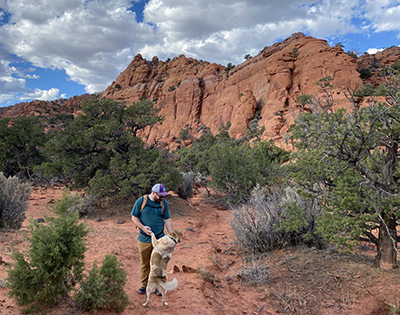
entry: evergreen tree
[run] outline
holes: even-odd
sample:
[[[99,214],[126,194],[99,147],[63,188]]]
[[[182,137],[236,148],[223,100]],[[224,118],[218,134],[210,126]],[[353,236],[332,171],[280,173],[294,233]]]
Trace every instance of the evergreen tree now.
[[[84,309],[89,309],[93,312],[97,312],[97,308],[107,307],[119,313],[123,312],[129,302],[127,294],[124,290],[124,286],[126,282],[126,278],[127,272],[122,268],[122,264],[118,262],[116,255],[106,255],[103,261],[101,268],[99,269],[95,263],[84,280],[80,284],[80,290],[76,297],[76,300],[79,306]]]
[[[280,166],[288,157],[288,153],[272,144],[272,141],[265,142],[261,141],[252,146],[246,143],[240,146],[222,146],[217,144],[210,148],[209,152],[210,162],[209,168],[213,187],[225,194],[229,203],[237,204],[245,202],[249,197],[252,189],[258,184],[262,186],[274,183],[276,179],[282,176]]]
[[[400,199],[399,190],[400,182],[399,169],[400,115],[400,104],[397,93],[386,96],[387,103],[375,101],[370,106],[361,108],[354,100],[353,95],[347,95],[352,104],[350,110],[341,109],[333,111],[333,98],[329,98],[332,92],[326,91],[327,101],[314,104],[314,113],[300,113],[291,129],[297,150],[293,155],[295,162],[292,166],[293,176],[312,196],[321,196],[326,206],[325,214],[318,219],[318,230],[327,240],[350,246],[364,238],[376,244],[378,250],[377,261],[382,269],[392,268],[396,266],[397,258],[397,244],[396,221],[399,214]],[[398,91],[399,78],[394,78],[395,91]],[[331,89],[327,84],[324,88]],[[386,90],[393,91],[393,87]]]
[[[162,182],[172,190],[181,179],[179,175],[155,148],[146,148],[141,138],[136,136],[137,131],[163,120],[163,117],[157,116],[157,112],[153,107],[153,103],[145,99],[128,107],[125,104],[112,99],[94,99],[83,105],[82,110],[84,114],[79,115],[66,129],[61,131],[59,135],[50,140],[46,146],[46,151],[50,161],[43,165],[47,175],[61,174],[71,179],[75,187],[87,187],[88,192],[93,195],[104,196],[111,196],[118,194],[122,197],[141,194],[148,190],[154,182]]]
[[[88,232],[85,222],[78,224],[79,218],[77,214],[62,215],[57,218],[46,218],[49,224],[43,226],[33,220],[30,225],[30,229],[31,235],[29,239],[30,243],[28,252],[24,254],[16,250],[13,253],[15,263],[9,271],[7,279],[9,283],[10,295],[15,300],[18,305],[28,305],[33,302],[32,310],[42,305],[49,306],[55,305],[62,297],[70,292],[81,279],[84,266],[84,255],[86,248],[84,240]]]
[[[33,116],[29,117],[24,116],[20,116],[13,121],[8,118],[4,118],[0,120],[0,169],[4,174],[6,176],[13,176],[20,172],[22,172],[25,176],[30,177],[33,172],[31,168],[44,162],[44,157],[43,150],[47,139],[43,124],[40,121],[38,117]]]
[[[22,312],[36,312],[44,307],[56,305],[62,297],[67,296],[79,282],[80,291],[75,295],[78,305],[85,309],[90,308],[94,311],[99,307],[107,307],[114,311],[122,312],[129,303],[127,295],[124,290],[127,274],[122,265],[117,260],[116,255],[106,255],[99,271],[95,263],[92,269],[84,279],[83,275],[84,264],[84,254],[86,250],[86,238],[89,231],[85,222],[79,224],[79,214],[67,211],[80,199],[76,196],[65,191],[62,198],[49,205],[50,210],[59,217],[45,217],[48,224],[43,225],[32,220],[30,224],[29,250],[24,254],[14,249],[13,253],[14,263],[9,267],[7,282],[10,289],[9,295],[20,305],[29,307]]]

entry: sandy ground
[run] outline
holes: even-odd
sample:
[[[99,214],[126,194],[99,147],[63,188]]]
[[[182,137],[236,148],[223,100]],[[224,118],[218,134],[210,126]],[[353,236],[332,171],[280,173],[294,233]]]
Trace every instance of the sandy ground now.
[[[219,314],[312,314],[381,315],[390,314],[388,304],[399,304],[400,274],[398,270],[390,271],[382,271],[375,268],[372,261],[373,250],[359,254],[345,255],[334,250],[290,249],[275,252],[266,257],[263,263],[270,268],[270,282],[261,285],[245,281],[237,276],[244,264],[243,258],[235,247],[234,236],[229,223],[230,213],[222,208],[218,201],[199,192],[188,201],[173,195],[167,197],[170,207],[174,228],[181,233],[181,240],[173,254],[168,266],[168,279],[178,278],[178,288],[167,293],[166,300],[170,306],[162,307],[161,298],[153,294],[148,309],[142,306],[146,297],[135,293],[140,286],[139,267],[139,257],[136,245],[138,231],[130,220],[131,203],[123,205],[105,205],[90,214],[86,222],[92,229],[87,239],[86,268],[90,269],[94,261],[100,266],[105,254],[115,254],[128,274],[125,289],[129,297],[130,304],[122,314],[126,315],[149,314]],[[33,190],[28,206],[27,219],[35,219],[49,213],[45,204],[62,197],[61,189]],[[0,255],[5,263],[12,263],[11,253],[12,247],[22,251],[28,247],[22,236],[30,223],[26,219],[20,232],[0,231]],[[20,313],[20,309],[7,295],[8,289],[0,286],[0,314],[15,315]],[[65,301],[45,313],[52,315],[81,314],[92,314],[77,309]],[[0,267],[0,280],[8,277],[4,262]],[[101,309],[98,314],[111,314],[111,310]],[[126,220],[123,224],[116,224],[117,219]],[[100,217],[101,222],[95,221]]]

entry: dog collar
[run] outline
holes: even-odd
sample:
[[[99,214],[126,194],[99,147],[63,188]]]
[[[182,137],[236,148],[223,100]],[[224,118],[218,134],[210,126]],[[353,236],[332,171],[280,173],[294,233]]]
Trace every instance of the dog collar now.
[[[176,245],[177,243],[177,241],[173,238],[170,236],[169,236],[175,243]]]

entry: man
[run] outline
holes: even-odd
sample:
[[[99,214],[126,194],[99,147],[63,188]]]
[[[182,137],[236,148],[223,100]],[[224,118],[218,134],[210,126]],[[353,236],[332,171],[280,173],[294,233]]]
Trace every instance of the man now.
[[[131,213],[131,219],[140,231],[138,239],[138,247],[140,255],[140,262],[141,284],[138,294],[146,294],[146,290],[150,268],[150,258],[153,247],[151,241],[151,232],[153,232],[158,239],[164,236],[164,226],[166,226],[168,233],[173,232],[172,222],[170,216],[169,207],[167,201],[163,198],[168,195],[163,184],[157,184],[152,187],[152,192],[148,195],[140,197],[135,203]]]

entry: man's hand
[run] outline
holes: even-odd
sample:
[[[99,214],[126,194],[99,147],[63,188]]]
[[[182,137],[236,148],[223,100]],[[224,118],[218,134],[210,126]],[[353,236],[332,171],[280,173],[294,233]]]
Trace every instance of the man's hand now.
[[[144,230],[142,231],[148,235],[151,235],[152,232],[150,227],[149,226],[145,226],[140,222],[139,218],[132,215],[131,218],[135,225],[142,230]]]
[[[142,230],[147,234],[150,235],[152,234],[151,228],[148,226],[144,226]]]

